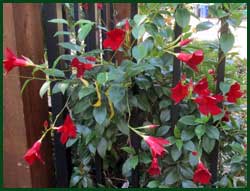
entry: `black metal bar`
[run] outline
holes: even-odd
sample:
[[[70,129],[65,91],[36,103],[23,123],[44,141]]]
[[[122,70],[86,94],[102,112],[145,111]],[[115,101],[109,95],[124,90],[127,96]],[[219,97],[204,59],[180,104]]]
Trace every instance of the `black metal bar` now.
[[[133,110],[131,114],[131,116],[136,116],[131,118],[131,124],[134,126],[140,126],[143,124],[144,118],[144,117],[141,112],[137,110]],[[137,188],[140,186],[139,181],[140,180],[139,173],[139,166],[138,164],[134,170],[132,170],[131,185],[131,187],[136,188]],[[133,132],[130,133],[131,137],[131,143],[137,154],[139,151],[141,139],[138,135]],[[139,13],[138,12],[138,8],[137,3],[131,3],[131,10],[130,17],[133,18],[135,14]],[[135,91],[137,91],[136,88]],[[134,40],[133,38],[132,41]],[[132,39],[132,36],[131,37]]]
[[[56,4],[54,3],[45,3],[43,6],[43,12],[44,30],[45,34],[44,39],[45,39],[48,52],[48,59],[49,67],[52,67],[53,63],[53,61],[57,58],[59,53],[58,45],[58,38],[53,37],[54,33],[57,32],[57,25],[52,23],[48,23],[48,20],[53,19],[57,17],[56,10]],[[68,165],[67,154],[65,146],[61,144],[60,139],[60,134],[59,134],[55,132],[54,139],[54,146],[55,162],[56,184],[57,187],[68,187],[69,183],[69,178]],[[52,112],[53,120],[54,120],[56,116],[61,110],[63,108],[64,102],[63,96],[59,94],[55,94],[51,96],[52,108]],[[64,120],[63,116],[60,116],[57,121],[55,125],[59,126],[63,124]],[[51,87],[55,86],[52,82]],[[60,67],[59,65],[56,67]]]
[[[174,56],[173,71],[172,86],[175,87],[178,82],[179,82],[181,74],[181,65],[179,60],[175,57]],[[173,101],[172,103],[171,114],[171,125],[172,133],[174,128],[178,120],[179,116],[179,104],[175,105]],[[174,28],[174,33],[175,39],[182,34],[182,29],[176,22]],[[176,47],[174,50],[175,53],[180,52],[180,47]]]
[[[97,153],[96,152],[95,159],[95,164],[96,182],[98,184],[104,184],[104,177],[102,172],[103,170],[103,161],[99,154]],[[86,52],[90,51],[96,48],[96,33],[95,29],[92,29],[88,36],[86,38]],[[95,21],[95,4],[93,3],[89,3],[88,15],[87,13],[86,16],[86,17],[88,20]]]
[[[217,80],[216,85],[216,94],[221,93],[219,86],[220,82],[222,82],[224,81],[225,69],[226,58],[224,53],[220,47],[219,48],[218,55],[218,59],[219,63],[218,63],[216,79]],[[218,159],[219,147],[219,143],[220,142],[216,141],[215,146],[211,153],[209,155],[210,167],[210,171],[212,175],[211,183],[215,183],[217,181],[218,167]],[[221,21],[221,25],[220,32],[221,34],[226,33],[229,31],[229,26],[226,20],[226,18],[222,18]],[[220,107],[222,107],[222,104],[220,104]]]

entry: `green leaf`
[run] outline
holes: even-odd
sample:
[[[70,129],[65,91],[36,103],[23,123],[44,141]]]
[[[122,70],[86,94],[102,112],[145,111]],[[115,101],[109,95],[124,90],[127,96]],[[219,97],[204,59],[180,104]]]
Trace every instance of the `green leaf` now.
[[[190,12],[185,8],[178,8],[176,9],[175,18],[177,23],[180,27],[184,28],[189,24],[190,18]]]
[[[47,75],[56,77],[65,78],[65,75],[63,71],[55,68],[49,68],[51,69],[46,69],[42,71]]]
[[[175,138],[180,138],[181,136],[181,132],[179,128],[177,127],[179,126],[175,126],[174,130],[174,134]]]
[[[158,33],[158,28],[154,25],[156,24],[150,23],[145,23],[144,25],[146,32],[152,35],[153,36]]]
[[[136,154],[135,149],[132,147],[123,147],[120,149],[128,153],[133,155]]]
[[[184,149],[190,151],[194,151],[195,150],[195,146],[193,142],[191,141],[187,141],[189,142],[185,142],[184,145]]]
[[[196,184],[189,180],[183,180],[182,183],[182,187],[185,188],[197,188]]]
[[[198,125],[197,127],[196,125],[195,132],[196,135],[200,140],[201,138],[205,133],[206,131],[206,129],[204,125]]]
[[[65,31],[57,31],[54,35],[54,37],[61,35],[70,35],[72,33]]]
[[[219,87],[223,94],[224,95],[228,92],[230,88],[230,84],[224,82],[220,82]]]
[[[192,179],[193,177],[193,171],[190,167],[178,165],[178,166],[183,177],[187,179]]]
[[[118,129],[124,134],[127,135],[129,135],[129,128],[127,123],[124,119],[120,118],[119,118],[116,124],[117,124]]]
[[[107,106],[103,105],[100,107],[94,108],[93,113],[93,115],[97,123],[101,125],[105,120],[107,115],[107,112],[106,107]]]
[[[68,25],[68,21],[64,19],[52,19],[47,22],[53,23],[66,24]]]
[[[143,77],[136,77],[135,80],[136,84],[138,85],[140,89],[145,89],[146,90],[150,88],[152,84],[147,78]]]
[[[69,85],[69,83],[67,82],[57,82],[54,86],[52,90],[52,94],[55,94],[61,92],[63,94],[64,94]]]
[[[138,157],[137,155],[135,156],[129,157],[124,163],[122,167],[122,174],[127,177],[129,173],[133,168],[134,170],[137,165],[139,160],[138,161]]]
[[[76,186],[77,184],[78,182],[79,184],[80,179],[81,181],[82,176],[77,176],[79,175],[75,176],[73,175],[71,178],[70,183],[70,187]]]
[[[140,39],[142,36],[143,38],[143,36],[145,33],[145,29],[144,25],[138,25],[140,26],[135,26],[132,30],[132,34],[135,39]]]
[[[205,136],[203,136],[202,141],[202,148],[209,154],[213,149],[215,145],[215,139],[210,139],[209,137]]]
[[[107,141],[103,136],[97,146],[97,151],[102,158],[104,159],[106,154],[107,148],[108,148],[107,145]]]
[[[223,52],[226,53],[232,49],[234,44],[235,39],[233,34],[231,33],[222,33],[220,38],[219,40],[220,46]]]
[[[237,143],[238,142],[234,142],[230,144],[231,147],[233,151],[238,152],[241,154],[245,153],[244,152],[244,149],[241,144]]]
[[[72,139],[70,137],[66,143],[66,148],[70,147],[75,143],[76,143],[78,139],[76,138]]]
[[[85,40],[86,36],[88,35],[92,28],[92,24],[83,24],[85,25],[81,25],[80,29],[79,27],[78,36],[79,40],[81,41]]]
[[[80,90],[78,94],[79,99],[81,99],[95,92],[95,88],[92,86],[93,87],[90,86],[88,87],[84,87],[81,89]]]
[[[182,151],[177,148],[178,147],[174,145],[171,149],[171,156],[174,161],[177,161],[181,155],[182,153]]]
[[[106,72],[100,72],[102,73],[98,73],[97,78],[97,82],[102,85],[103,84],[104,84],[108,81],[109,77],[108,74],[110,73]]]
[[[156,188],[160,185],[160,181],[158,180],[154,180],[150,181],[147,185],[148,188]]]
[[[28,79],[27,81],[26,79],[22,87],[21,91],[21,95],[22,95],[25,89],[29,82],[30,82],[34,79]]]
[[[183,141],[179,139],[177,139],[175,143],[179,151],[180,149],[181,151],[181,149],[183,145]]]
[[[181,138],[183,141],[187,141],[193,138],[194,136],[195,135],[193,130],[191,129],[185,129],[183,130],[182,130],[181,134]]]
[[[123,86],[116,85],[112,85],[109,91],[109,94],[110,98],[114,104],[115,105],[122,100],[125,95],[125,88],[121,87]]]
[[[160,100],[159,107],[161,109],[166,108],[171,105],[171,101],[169,100],[162,100],[161,102]]]
[[[48,81],[44,82],[44,83],[40,89],[39,94],[42,99],[43,96],[48,90],[50,86],[50,81]]]
[[[134,20],[136,24],[136,25],[140,25],[141,24],[146,20],[147,16],[148,15],[142,15],[136,14],[133,19],[134,19]]]
[[[162,125],[164,126],[161,126],[157,129],[156,136],[162,136],[166,135],[171,127],[167,125]]]
[[[189,162],[192,167],[193,165],[193,167],[197,165],[199,161],[199,159],[198,155],[196,156],[193,155],[191,151],[189,154]]]
[[[231,163],[240,163],[243,159],[243,157],[242,156],[238,156],[236,155],[231,158]]]
[[[213,117],[213,122],[219,121],[220,120],[224,117],[225,113],[223,112],[219,113],[221,114],[215,115]]]
[[[171,185],[177,182],[178,180],[178,176],[177,172],[175,168],[173,168],[168,174],[165,179],[164,182],[166,185]]]
[[[70,42],[63,42],[59,43],[59,46],[63,47],[63,48],[72,50],[76,51],[81,52],[82,48],[78,45],[74,44]]]
[[[206,133],[208,137],[212,139],[216,139],[219,140],[220,133],[218,129],[214,126],[207,126],[206,129]]]
[[[81,19],[77,21],[74,25],[74,28],[76,25],[83,24],[92,24],[92,26],[95,22],[90,21],[90,20]]]
[[[170,120],[171,115],[170,114],[170,110],[166,109],[162,111],[161,110],[160,117],[161,122],[166,122]]]
[[[180,122],[186,125],[197,125],[197,122],[195,122],[195,118],[196,119],[194,115],[186,115],[188,116],[184,116],[179,119],[179,123]]]
[[[205,21],[203,22],[202,22],[197,25],[196,26],[196,30],[197,32],[207,30],[214,26],[215,25],[211,22],[209,21]]]
[[[143,46],[139,44],[139,45],[133,47],[132,52],[133,57],[138,61],[139,61],[145,57],[147,56],[147,49]]]

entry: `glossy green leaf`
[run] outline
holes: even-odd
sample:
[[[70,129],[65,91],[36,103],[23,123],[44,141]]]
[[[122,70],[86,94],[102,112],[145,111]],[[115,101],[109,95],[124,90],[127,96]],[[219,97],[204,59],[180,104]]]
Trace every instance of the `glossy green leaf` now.
[[[209,154],[213,149],[215,145],[215,139],[212,139],[207,136],[203,136],[202,141],[202,147],[206,152],[207,153]]]
[[[93,109],[93,115],[97,123],[101,125],[105,120],[107,116],[107,112],[106,107],[105,105],[100,106],[102,107],[97,107]]]
[[[219,139],[220,133],[218,129],[214,126],[207,126],[206,129],[206,134],[209,138],[214,139],[220,140]]]
[[[214,26],[215,25],[211,22],[209,21],[205,21],[200,23],[196,26],[196,30],[197,32],[207,30]]]
[[[103,136],[97,146],[97,151],[102,158],[104,159],[106,154],[107,148],[107,141]]]
[[[231,33],[222,33],[220,38],[219,40],[220,46],[223,52],[226,53],[232,49],[234,44],[235,39],[233,34]]]
[[[43,96],[48,90],[50,86],[50,81],[48,81],[44,82],[44,83],[40,89],[39,94],[42,99]]]
[[[190,12],[185,8],[178,8],[176,9],[175,18],[177,23],[180,27],[184,28],[189,24],[190,18]]]

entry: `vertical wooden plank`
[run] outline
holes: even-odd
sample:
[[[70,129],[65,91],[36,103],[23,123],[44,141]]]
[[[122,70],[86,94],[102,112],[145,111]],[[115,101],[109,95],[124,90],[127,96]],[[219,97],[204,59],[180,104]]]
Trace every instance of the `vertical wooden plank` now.
[[[13,69],[8,75],[3,77],[3,187],[9,188],[12,187],[17,187],[21,188],[26,187],[32,187],[31,172],[28,166],[22,159],[23,154],[24,154],[28,147],[26,136],[25,123],[23,113],[23,108],[24,106],[20,95],[21,83],[19,78],[14,76],[19,76],[19,69]],[[13,5],[10,3],[3,3],[3,48],[9,48],[15,52],[16,52],[16,42],[14,21],[13,12]]]
[[[34,4],[25,3],[21,4],[12,4],[13,15],[12,16],[12,22],[14,26],[11,38],[14,38],[16,42],[16,51],[18,55],[24,55],[32,59],[37,64],[41,64],[43,61],[43,35],[40,12],[41,4]],[[23,117],[25,128],[25,134],[27,141],[27,149],[32,146],[35,141],[40,138],[44,120],[48,119],[48,107],[46,98],[42,99],[40,98],[38,93],[42,84],[42,81],[31,81],[22,96],[23,110],[19,115]],[[26,166],[27,170],[30,170],[31,182],[32,187],[49,187],[53,186],[54,174],[53,170],[52,157],[50,138],[47,137],[42,146],[42,156],[46,162],[46,165],[36,163],[30,167]],[[20,137],[14,140],[18,145],[11,151],[19,153],[21,143],[25,141]],[[29,76],[32,70],[25,68],[20,68],[18,73],[22,76]],[[21,78],[20,79],[19,83],[23,84],[25,80]],[[44,78],[46,77],[38,73],[38,77]],[[23,180],[24,174],[17,178]],[[19,160],[23,156],[24,151],[21,156],[18,156]],[[22,162],[16,165],[23,166]],[[16,175],[10,177],[12,180]],[[11,34],[9,30],[7,36]],[[21,87],[17,90],[20,91]],[[11,109],[14,110],[15,106]],[[20,97],[20,93],[19,95],[16,97]],[[16,122],[16,119],[12,120]]]
[[[52,23],[48,23],[48,20],[53,19],[57,17],[56,10],[56,4],[54,3],[45,3],[43,6],[44,23],[45,29],[45,39],[48,52],[48,57],[49,67],[52,67],[53,63],[53,61],[57,58],[59,53],[58,44],[58,38],[53,37],[53,35],[57,30],[57,25]],[[56,186],[59,187],[68,187],[69,183],[69,169],[68,157],[70,154],[70,152],[66,150],[65,146],[61,144],[60,139],[60,134],[59,134],[55,132],[54,137],[54,151],[55,159],[54,164],[55,162],[56,180]],[[55,94],[51,96],[52,107],[52,111],[53,119],[55,119],[56,115],[60,112],[63,107],[65,102],[64,97],[60,94]],[[64,116],[60,115],[62,116],[59,116],[57,121],[55,125],[58,126],[62,125],[64,121]],[[61,68],[60,63],[59,65],[58,63],[57,68]],[[52,83],[51,87],[53,87],[55,83]]]

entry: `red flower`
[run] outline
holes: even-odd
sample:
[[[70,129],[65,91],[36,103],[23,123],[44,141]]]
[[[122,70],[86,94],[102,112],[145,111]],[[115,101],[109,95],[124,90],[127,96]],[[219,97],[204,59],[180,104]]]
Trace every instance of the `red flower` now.
[[[193,182],[203,184],[209,184],[210,182],[211,177],[211,173],[209,171],[204,165],[202,162],[199,162],[193,176]]]
[[[107,34],[107,38],[104,40],[103,44],[104,48],[110,48],[114,51],[118,49],[122,44],[124,42],[125,36],[125,31],[120,29],[116,29],[112,30],[106,33]]]
[[[195,101],[199,106],[198,108],[201,113],[205,115],[208,115],[210,113],[212,115],[217,115],[221,113],[221,108],[220,108],[216,105],[223,100],[223,96],[219,95],[210,96],[206,95],[204,95],[196,98]]]
[[[69,138],[76,138],[76,128],[72,120],[68,114],[65,120],[63,125],[57,128],[57,131],[61,133],[61,139],[60,139],[62,144],[65,144]]]
[[[211,69],[210,70],[209,68],[208,73],[213,76],[215,75],[215,70]]]
[[[72,66],[77,68],[77,78],[79,78],[83,76],[84,76],[85,71],[87,70],[91,70],[93,68],[93,64],[89,63],[85,63],[81,62],[76,58],[74,58],[71,63],[71,67]],[[90,62],[94,62],[96,61],[95,57],[85,57],[86,60]]]
[[[221,120],[225,122],[228,122],[229,120],[229,119],[231,112],[226,111],[225,114]]]
[[[158,159],[155,157],[153,157],[151,165],[149,169],[148,170],[149,175],[152,176],[160,175],[161,173],[160,168],[158,163]]]
[[[128,20],[126,20],[125,23],[125,31],[129,31],[130,29],[130,25]]]
[[[241,97],[243,94],[244,93],[240,91],[240,84],[236,82],[237,83],[233,83],[235,84],[231,85],[229,92],[225,95],[227,96],[227,101],[229,102],[236,103],[237,99]]]
[[[163,138],[158,137],[146,136],[144,138],[145,141],[149,146],[152,152],[153,157],[162,156],[165,154],[165,150],[164,145],[166,145],[170,143],[169,141]]]
[[[103,8],[103,4],[101,3],[97,3],[97,9],[102,10]]]
[[[208,89],[208,84],[206,76],[205,78],[201,79],[194,87],[194,92],[198,94],[199,95],[209,95],[211,93]]]
[[[44,162],[41,157],[40,154],[41,140],[39,140],[35,142],[32,147],[28,150],[24,156],[24,158],[29,165],[31,165],[35,162],[34,161],[38,159],[44,164]]]
[[[82,3],[81,6],[81,8],[85,10],[86,11],[88,11],[89,7],[88,3]]]
[[[149,127],[147,128],[153,129],[158,127],[160,125],[152,124],[147,126]]]
[[[195,156],[199,155],[198,154],[198,152],[196,151],[192,151],[192,155]]]
[[[6,48],[5,51],[4,56],[5,54],[5,60],[3,62],[6,73],[6,74],[15,67],[25,67],[30,66],[35,64],[30,63],[28,59],[24,57],[22,58],[17,58],[16,56],[10,49]]]
[[[181,46],[181,47],[186,45],[190,43],[190,41],[191,43],[193,39],[185,39],[179,42],[179,46]]]
[[[47,129],[49,125],[47,120],[45,120],[43,124],[44,128]]]
[[[175,101],[175,104],[177,104],[187,96],[188,96],[189,90],[188,92],[189,88],[190,85],[189,84],[185,85],[182,85],[182,83],[180,80],[177,85],[173,88],[171,88],[171,99]]]
[[[183,62],[184,62],[196,72],[198,72],[198,70],[197,65],[201,63],[203,61],[204,57],[203,51],[202,50],[198,50],[191,54],[183,53],[181,53],[177,54],[177,58]]]

